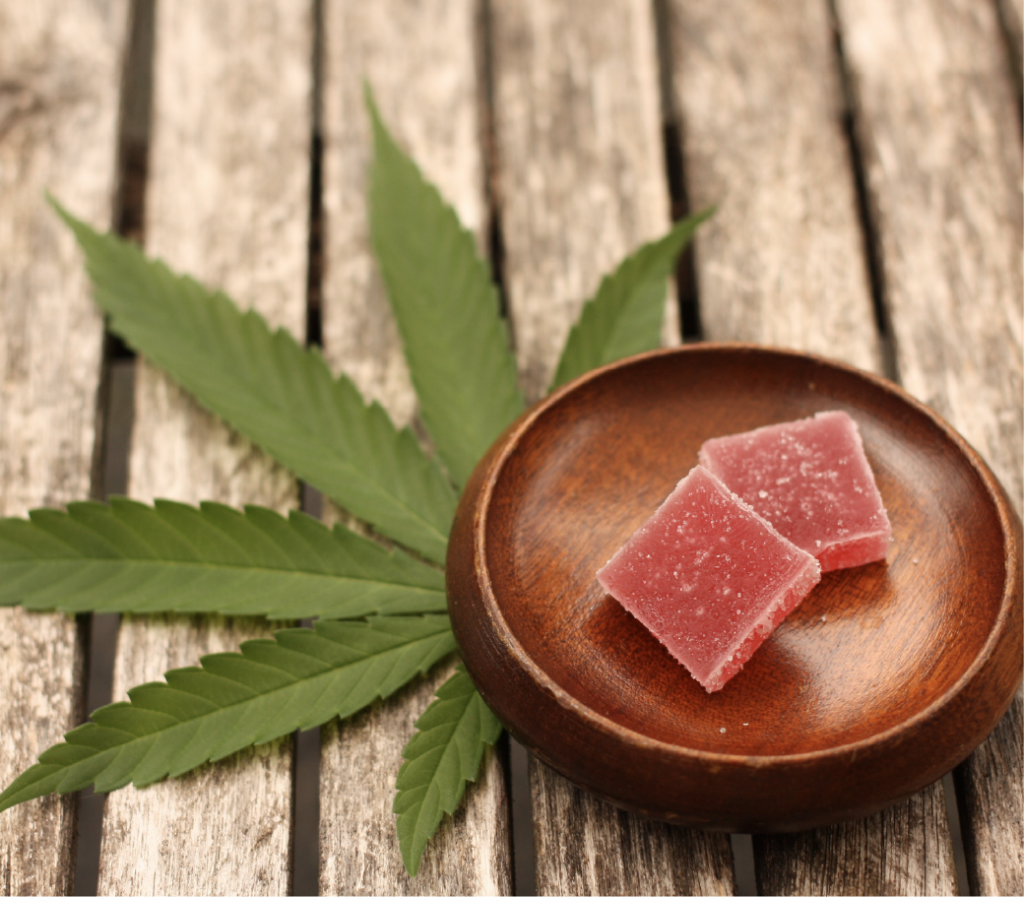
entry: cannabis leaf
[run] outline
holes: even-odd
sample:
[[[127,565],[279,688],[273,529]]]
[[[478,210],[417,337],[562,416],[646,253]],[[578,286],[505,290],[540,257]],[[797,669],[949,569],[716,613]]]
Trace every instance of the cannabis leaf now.
[[[497,295],[485,264],[476,255],[472,237],[387,131],[367,88],[367,105],[373,125],[375,151],[370,190],[371,236],[403,343],[424,421],[453,479],[461,486],[493,441],[524,407]],[[447,682],[416,726],[421,730],[407,746],[395,803],[403,860],[410,875],[415,875],[424,847],[446,813],[452,813],[461,800],[466,781],[474,779],[486,744],[492,744],[502,730],[463,670]],[[641,247],[602,282],[569,335],[552,385],[556,387],[592,368],[659,345],[667,281],[679,253],[710,210],[677,223],[664,238]]]
[[[442,564],[457,497],[436,463],[428,459],[409,429],[397,430],[379,404],[368,405],[347,377],[334,378],[318,351],[305,351],[285,329],[273,332],[255,311],[241,312],[222,292],[211,292],[189,277],[175,275],[161,262],[147,259],[136,247],[112,235],[100,235],[54,202],[56,210],[73,230],[84,252],[98,303],[110,316],[110,327],[141,353],[173,376],[201,402],[299,476],[382,533]]]
[[[594,297],[583,307],[580,318],[568,335],[551,387],[556,388],[592,369],[659,346],[665,302],[667,279],[674,267],[679,253],[691,239],[697,227],[713,213],[712,208],[678,221],[664,238],[643,245],[623,261],[613,273],[603,278]]]
[[[487,265],[477,256],[471,234],[461,226],[456,215],[387,131],[367,90],[367,104],[373,124],[375,150],[370,189],[370,222],[373,244],[403,342],[423,420],[451,476],[460,487],[491,444],[524,407],[505,324],[500,314],[500,302]]]
[[[438,689],[435,699],[416,722],[417,731],[403,752],[405,760],[396,780],[397,793],[393,808],[398,817],[397,824],[403,861],[410,876],[416,875],[424,848],[445,814],[453,814],[461,801],[468,781],[476,781],[486,746],[495,744],[502,731],[502,726],[476,690],[464,666],[459,665],[456,672]]]
[[[200,668],[180,669],[129,692],[130,702],[103,707],[0,793],[0,811],[33,797],[95,785],[100,792],[174,776],[248,746],[353,713],[378,697],[386,697],[456,647],[444,608],[443,573],[399,549],[389,551],[341,526],[331,530],[296,511],[286,519],[267,509],[248,506],[243,513],[211,502],[192,507],[159,499],[153,506],[115,497],[109,505],[87,502],[30,512],[30,520],[0,519],[0,605],[19,603],[30,609],[215,612],[289,618],[321,616],[313,629],[291,629],[242,645],[240,652],[204,656]],[[223,293],[210,291],[114,236],[99,234],[51,201],[83,247],[98,304],[110,315],[111,328],[175,378],[201,402],[301,477],[382,533],[442,565],[457,495],[438,464],[426,456],[409,429],[397,430],[379,404],[366,405],[350,379],[333,377],[318,352],[305,352],[285,330],[272,331],[256,312],[240,312]],[[371,181],[371,232],[427,426],[450,476],[461,486],[491,443],[524,407],[496,291],[467,231],[389,134],[367,92],[376,150]],[[461,666],[420,719],[407,748],[394,803],[404,864],[415,876],[423,849],[445,814],[453,813],[502,729]],[[553,385],[557,386],[591,368],[658,345],[666,280],[676,256],[708,212],[678,223],[665,238],[642,247],[604,279],[569,336]],[[374,614],[361,622],[339,620]]]
[[[77,612],[198,612],[243,615],[257,614],[279,619],[360,617],[369,614],[423,613],[446,610],[444,574],[399,550],[391,551],[339,525],[332,530],[302,512],[292,512],[287,520],[270,509],[248,506],[243,513],[209,501],[198,508],[158,499],[153,507],[123,498],[112,498],[109,506],[92,502],[70,503],[66,513],[47,509],[33,510],[29,519],[0,519],[0,605],[19,603],[29,609]]]
[[[381,617],[362,622],[322,621],[312,629],[281,630],[271,639],[246,641],[239,652],[203,656],[200,667],[168,671],[165,683],[148,683],[129,690],[129,700],[96,710],[90,722],[67,733],[64,742],[45,751],[36,763],[0,794],[0,811],[42,794],[70,792],[94,784],[97,791],[111,791],[132,782],[139,786],[182,774],[210,760],[222,758],[249,745],[267,742],[299,728],[307,729],[355,712],[379,697],[386,697],[455,648],[446,614],[417,617]]]

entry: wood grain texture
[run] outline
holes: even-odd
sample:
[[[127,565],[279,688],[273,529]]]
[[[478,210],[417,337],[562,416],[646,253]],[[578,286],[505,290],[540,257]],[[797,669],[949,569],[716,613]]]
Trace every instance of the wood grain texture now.
[[[257,4],[192,2],[157,5],[152,138],[145,233],[147,250],[210,285],[221,286],[241,304],[255,306],[271,323],[304,337],[312,74],[312,19],[310,5],[270,0]],[[292,791],[291,740],[282,739],[172,781],[141,790],[127,788],[107,798],[99,882],[100,893],[286,893],[290,886]],[[129,494],[147,501],[158,496],[193,502],[209,498],[235,506],[254,501],[283,511],[298,504],[297,483],[246,440],[202,410],[163,374],[142,362],[137,372],[129,481]],[[114,682],[115,699],[135,684],[160,678],[166,669],[195,664],[203,653],[235,649],[242,639],[267,635],[267,625],[210,618],[125,618],[119,635]]]
[[[413,420],[416,402],[387,300],[370,252],[366,206],[367,168],[373,147],[362,95],[364,77],[371,85],[387,125],[480,240],[486,218],[478,109],[475,4],[469,0],[392,0],[370,4],[330,0],[325,5],[325,70],[323,95],[325,267],[323,286],[323,350],[331,366],[350,375],[367,397],[380,401],[400,426]],[[427,849],[417,879],[409,879],[401,863],[391,808],[401,752],[414,731],[413,724],[451,668],[447,666],[382,705],[323,731],[321,762],[321,892],[327,894],[393,894],[512,893],[510,831],[503,754],[490,751],[483,781],[468,788],[464,805],[452,820],[447,819]],[[329,506],[324,518],[337,521],[341,512]]]
[[[538,872],[537,891],[542,894],[733,894],[734,888],[731,851],[727,837],[707,835],[681,826],[668,825],[609,806],[573,786],[549,770],[531,776],[531,796],[535,820],[570,820],[569,830],[556,842],[549,838],[540,841],[536,860]],[[547,853],[552,849],[560,851],[555,857]]]
[[[957,894],[957,878],[941,780],[892,808],[862,820],[791,835],[762,836],[754,839],[756,878],[759,892],[765,894],[811,894],[834,895],[887,894]]]
[[[1021,93],[1024,92],[1024,72],[1021,67],[1024,63],[1024,2],[1020,0],[997,0],[998,7],[1009,48],[1009,61],[1013,69],[1011,77],[1017,88],[1019,102]]]
[[[1021,145],[1013,91],[993,5],[954,0],[936,2],[837,3],[845,56],[854,89],[858,141],[864,160],[887,309],[895,339],[898,370],[904,386],[947,418],[979,450],[1002,481],[1019,513],[1022,502],[1022,296]],[[986,743],[957,771],[970,880],[979,893],[1020,893],[1024,888],[1021,847],[1024,806],[1021,777],[1020,696]]]
[[[697,272],[701,322],[705,339],[750,341],[816,352],[877,372],[880,358],[856,202],[854,178],[842,122],[844,108],[826,2],[810,0],[788,3],[700,0],[692,2],[669,2],[673,105],[681,121],[684,173],[691,208],[717,205],[717,213],[697,236]]]
[[[93,304],[77,246],[43,200],[47,188],[78,214],[109,227],[116,193],[117,124],[121,70],[127,33],[128,3],[114,1],[70,8],[54,3],[0,3],[0,409],[0,514],[14,516],[38,506],[59,506],[91,495],[91,473],[100,430],[99,396],[103,337],[102,318]],[[0,785],[5,786],[82,718],[84,697],[82,633],[74,618],[3,608],[0,613]],[[63,894],[73,889],[76,798],[71,795],[32,801],[0,814],[0,894]]]
[[[385,121],[469,230],[482,237],[487,216],[478,109],[475,4],[469,0],[446,3],[435,0],[392,0],[371,4],[329,0],[325,5],[325,70],[323,94],[324,184],[323,200],[326,232],[323,320],[324,351],[333,365],[353,378],[367,398],[379,399],[400,426],[414,418],[415,398],[391,311],[370,249],[366,206],[367,170],[374,147],[363,100],[363,79],[372,87]]]
[[[378,704],[350,719],[322,729],[321,788],[322,827],[341,850],[324,850],[321,861],[321,893],[352,894],[511,894],[511,854],[507,820],[509,812],[504,776],[505,748],[488,750],[478,783],[469,787],[468,797],[452,819],[447,819],[426,848],[416,880],[409,878],[402,865],[394,817],[389,811],[395,795],[394,782],[402,762],[401,750],[415,732],[414,720],[426,709],[438,689],[454,670],[456,664],[450,660],[387,701]]]
[[[881,363],[857,208],[854,175],[842,123],[844,104],[826,3],[807,0],[781,9],[775,4],[670,3],[674,100],[681,119],[687,188],[694,206],[719,202],[719,212],[697,239],[697,268],[701,319],[706,338],[766,342],[818,353],[877,372]],[[754,838],[759,880],[763,893],[948,893],[957,887],[940,785],[929,790],[867,821],[828,828],[799,836]]]
[[[504,271],[523,387],[530,398],[538,398],[549,384],[568,331],[601,278],[641,243],[661,235],[669,226],[668,191],[660,127],[657,56],[653,15],[647,4],[624,2],[595,5],[577,0],[502,2],[491,3],[496,157],[495,187],[505,248]],[[666,306],[665,341],[679,342],[677,304],[671,297]]]
[[[903,385],[953,423],[994,468],[1018,509],[1021,505],[1022,360],[1021,185],[1021,142],[994,11],[989,5],[956,0],[939,3],[891,3],[873,0],[862,4],[839,3],[844,49],[856,96],[858,139],[864,158],[883,271],[886,304],[896,338],[899,372]]]
[[[660,132],[657,59],[653,15],[649,5],[624,2],[593,4],[561,0],[557,2],[491,3],[497,193],[505,251],[504,274],[522,381],[529,398],[536,399],[550,380],[568,330],[602,275],[641,242],[662,233],[669,223],[668,192]],[[532,757],[530,763],[538,893],[674,893],[677,887],[697,893],[722,893],[734,890],[728,839],[635,820],[624,826],[621,812],[574,787]],[[679,341],[675,302],[669,299],[665,341]],[[633,851],[642,830],[646,848]],[[660,862],[671,853],[677,859],[667,866]]]

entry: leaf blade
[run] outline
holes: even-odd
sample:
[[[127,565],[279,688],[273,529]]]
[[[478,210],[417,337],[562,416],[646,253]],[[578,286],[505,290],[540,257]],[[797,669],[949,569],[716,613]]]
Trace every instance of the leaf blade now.
[[[679,253],[691,239],[697,227],[714,212],[709,209],[677,222],[664,237],[643,245],[621,262],[615,271],[603,278],[594,296],[584,306],[578,320],[569,333],[551,385],[555,389],[592,369],[622,358],[659,347],[667,282]]]
[[[461,226],[455,213],[394,140],[384,124],[367,89],[367,105],[372,121],[375,149],[370,188],[370,228],[372,242],[402,340],[424,422],[452,478],[462,487],[480,458],[509,423],[525,408],[497,292],[487,266],[477,255],[472,235]]]
[[[202,667],[169,671],[166,683],[148,683],[129,691],[130,701],[109,705],[94,712],[92,721],[66,733],[65,742],[54,745],[0,793],[0,811],[43,794],[64,793],[95,784],[98,790],[110,790],[135,781],[139,786],[182,773],[251,744],[264,743],[299,728],[308,729],[337,716],[350,715],[378,698],[387,697],[416,675],[423,672],[455,648],[447,615],[436,614],[419,617],[377,618],[361,622],[323,621],[308,629],[282,630],[269,639],[245,642],[238,653],[208,655],[201,660]],[[330,693],[330,700],[309,700],[312,692]]]
[[[380,404],[366,404],[348,377],[335,378],[318,352],[304,350],[286,330],[273,331],[255,311],[241,312],[224,293],[207,290],[191,278],[173,274],[164,263],[146,258],[136,247],[112,235],[100,235],[50,199],[56,210],[74,233],[85,255],[97,303],[109,314],[111,328],[179,382],[203,404],[299,476],[387,536],[442,564],[457,497],[437,463],[427,458],[409,429],[397,430]]]
[[[417,731],[402,753],[405,760],[396,780],[397,793],[392,810],[398,815],[397,824],[402,858],[409,876],[416,876],[424,848],[446,814],[453,814],[462,800],[467,782],[476,780],[486,747],[495,743],[504,728],[476,690],[464,666],[460,664],[455,673],[437,691],[435,699],[416,722]]]
[[[390,551],[338,524],[332,530],[298,511],[285,518],[268,509],[250,506],[241,512],[210,501],[194,506],[159,499],[153,506],[118,497],[108,505],[95,502],[71,503],[65,513],[47,509],[30,512],[29,519],[0,518],[0,606],[18,604],[30,610],[58,610],[66,612],[192,612],[266,616],[272,619],[353,618],[374,614],[410,614],[442,612],[447,608],[443,573],[398,549]]]

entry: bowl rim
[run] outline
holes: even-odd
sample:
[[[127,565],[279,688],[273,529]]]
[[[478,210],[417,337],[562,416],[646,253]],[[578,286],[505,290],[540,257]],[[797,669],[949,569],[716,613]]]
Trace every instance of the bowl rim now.
[[[857,367],[808,352],[741,342],[706,342],[652,350],[595,368],[554,390],[526,411],[502,436],[498,453],[489,459],[487,473],[475,501],[474,519],[482,524],[490,507],[495,488],[508,461],[534,423],[571,394],[591,382],[627,368],[668,356],[725,353],[761,354],[819,364],[867,382],[924,415],[955,445],[982,483],[996,511],[1003,542],[1004,577],[998,612],[985,641],[966,670],[940,695],[920,711],[893,726],[862,739],[827,748],[798,753],[756,755],[707,751],[661,740],[611,720],[573,696],[551,678],[514,635],[496,598],[488,565],[486,526],[473,525],[474,564],[484,606],[495,627],[495,634],[507,645],[534,684],[546,691],[564,710],[575,714],[589,726],[620,741],[631,742],[639,749],[660,752],[690,761],[742,768],[790,768],[821,760],[833,760],[866,752],[900,739],[940,715],[967,688],[990,663],[1010,621],[1014,601],[1014,572],[1022,569],[1020,541],[1014,538],[1016,514],[1003,488],[984,460],[946,420],[894,383]],[[1012,700],[1021,680],[1020,675],[1005,704]]]

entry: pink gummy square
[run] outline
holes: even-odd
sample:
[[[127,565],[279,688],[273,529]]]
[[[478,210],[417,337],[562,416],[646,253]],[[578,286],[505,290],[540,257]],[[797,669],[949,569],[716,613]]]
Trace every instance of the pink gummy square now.
[[[708,471],[698,465],[680,482],[666,500],[596,575],[602,586],[650,630],[709,693],[721,689],[792,609],[798,604],[821,578],[818,561],[780,535]]]
[[[824,572],[885,559],[892,530],[855,422],[843,411],[821,412],[809,418],[706,441],[699,452],[700,462],[771,524],[778,532],[817,558]]]

